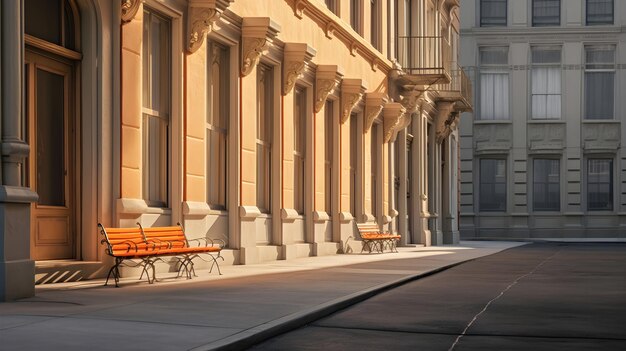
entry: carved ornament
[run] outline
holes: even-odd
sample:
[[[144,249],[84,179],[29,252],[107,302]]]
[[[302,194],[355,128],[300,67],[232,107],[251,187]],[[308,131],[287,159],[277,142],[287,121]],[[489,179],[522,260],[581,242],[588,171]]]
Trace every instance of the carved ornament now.
[[[242,23],[242,39],[241,62],[241,75],[245,77],[252,72],[260,60],[261,56],[267,52],[272,41],[276,36],[280,29],[278,25],[269,18],[265,17],[254,18],[252,17],[244,17]]]
[[[336,88],[341,80],[343,75],[340,68],[336,65],[318,65],[316,73],[316,85],[314,109],[316,113],[320,112],[325,103],[327,98]]]
[[[345,123],[349,118],[351,113],[354,108],[360,101],[366,88],[363,85],[363,81],[360,79],[343,79],[341,87],[341,111],[340,120],[341,124]]]
[[[306,7],[306,2],[303,0],[295,0],[293,7],[294,5],[293,11],[294,9],[294,14],[298,19],[302,19],[304,14],[304,10]]]
[[[317,52],[305,43],[286,43],[284,47],[283,78],[283,95],[287,95],[294,87],[297,81],[303,74],[308,64]]]
[[[395,140],[397,133],[401,128],[404,116],[406,111],[404,107],[399,103],[394,102],[385,104],[383,111],[383,142],[387,143]]]
[[[190,54],[195,52],[201,47],[205,37],[209,34],[215,21],[220,17],[223,12],[234,0],[190,0],[188,4],[188,22],[187,20],[188,38],[187,49]]]
[[[365,93],[365,101],[364,128],[363,132],[366,133],[369,131],[374,121],[380,114],[384,106],[388,99],[385,93],[375,92],[370,93]]]
[[[142,0],[121,0],[121,19],[123,24],[130,22],[134,18],[140,7]]]
[[[450,102],[442,102],[437,104],[438,112],[436,116],[435,121],[436,139],[437,143],[442,143],[450,134],[456,127],[457,121],[455,120],[459,117],[459,112],[454,110],[454,103]]]
[[[422,91],[409,91],[411,92],[405,92],[402,96],[401,104],[405,107],[407,114],[411,114],[417,111],[421,106],[425,99],[424,95]]]

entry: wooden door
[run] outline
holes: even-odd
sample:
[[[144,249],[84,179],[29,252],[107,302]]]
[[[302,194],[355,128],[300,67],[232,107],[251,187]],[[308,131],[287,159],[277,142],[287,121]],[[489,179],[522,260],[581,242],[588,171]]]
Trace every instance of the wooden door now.
[[[31,205],[31,256],[34,260],[71,259],[76,257],[75,243],[74,206],[74,140],[72,131],[75,109],[74,69],[72,63],[57,59],[50,55],[45,55],[26,49],[25,61],[27,135],[30,151],[28,166],[29,185],[39,196],[39,201]]]

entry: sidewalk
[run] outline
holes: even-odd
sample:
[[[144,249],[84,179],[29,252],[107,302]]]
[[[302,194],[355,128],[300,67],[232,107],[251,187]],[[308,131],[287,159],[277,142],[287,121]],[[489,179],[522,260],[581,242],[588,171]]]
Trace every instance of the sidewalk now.
[[[177,350],[242,349],[263,339],[297,327],[372,296],[381,291],[463,262],[524,244],[509,242],[464,242],[459,246],[415,247],[399,248],[400,254],[356,254],[315,257],[244,266],[223,266],[221,276],[198,270],[199,277],[189,280],[167,277],[152,285],[131,278],[121,280],[120,288],[102,287],[103,280],[38,286],[36,297],[10,303],[0,303],[0,350],[30,350],[34,349],[95,350]]]

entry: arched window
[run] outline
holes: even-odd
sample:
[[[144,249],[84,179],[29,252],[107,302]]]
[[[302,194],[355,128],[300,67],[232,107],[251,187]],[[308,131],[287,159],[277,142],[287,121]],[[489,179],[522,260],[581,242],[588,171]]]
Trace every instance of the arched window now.
[[[71,50],[77,51],[78,47],[77,43],[76,32],[77,25],[76,21],[77,17],[76,8],[72,1],[66,0],[25,0],[24,7],[24,11],[25,21],[24,26],[25,34],[35,37]]]

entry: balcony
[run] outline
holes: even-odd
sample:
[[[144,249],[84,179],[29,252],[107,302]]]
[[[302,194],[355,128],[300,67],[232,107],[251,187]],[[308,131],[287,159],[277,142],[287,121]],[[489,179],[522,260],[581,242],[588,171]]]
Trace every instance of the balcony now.
[[[440,36],[399,36],[397,40],[397,58],[405,74],[402,79],[406,81],[401,85],[428,86],[435,84],[445,84],[450,83],[451,53],[450,45]]]
[[[450,79],[449,83],[435,85],[431,90],[432,90],[438,93],[437,100],[439,101],[456,102],[456,110],[465,112],[473,110],[472,102],[473,98],[472,84],[470,79],[464,70],[456,64],[450,66],[455,66],[455,68],[450,70]]]

